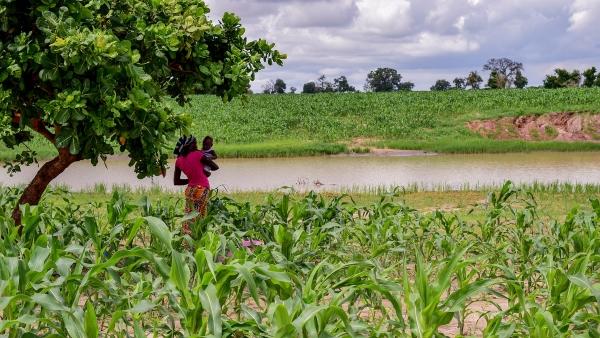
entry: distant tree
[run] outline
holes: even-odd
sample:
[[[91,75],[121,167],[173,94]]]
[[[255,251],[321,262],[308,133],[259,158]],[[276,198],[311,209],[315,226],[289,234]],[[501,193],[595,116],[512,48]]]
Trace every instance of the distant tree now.
[[[328,81],[327,80],[325,75],[322,75],[318,78],[317,83],[317,92],[326,92],[330,93],[335,91],[332,83]]]
[[[450,82],[444,79],[439,79],[441,80],[437,80],[435,84],[429,89],[432,91],[440,91],[449,90],[452,86]]]
[[[412,91],[412,90],[414,87],[415,86],[414,83],[408,81],[406,82],[401,82],[397,90],[400,91]]]
[[[499,89],[504,88],[504,85],[506,81],[503,76],[496,71],[491,71],[490,76],[487,83],[487,87],[491,89]]]
[[[565,69],[558,68],[554,70],[554,75],[547,75],[544,81],[544,88],[554,89],[555,88],[578,87],[580,84],[582,76],[579,70],[574,70],[571,72]]]
[[[273,93],[280,94],[284,94],[286,90],[287,85],[286,84],[282,79],[277,79],[274,84],[273,87]]]
[[[317,93],[317,85],[316,83],[311,81],[312,82],[305,83],[303,86],[303,93],[308,94],[313,94]]]
[[[520,70],[519,69],[516,73],[515,77],[515,81],[514,83],[516,88],[522,89],[526,87],[528,83],[528,81],[527,77],[524,76]]]
[[[351,86],[348,82],[347,77],[343,75],[333,80],[335,81],[333,85],[334,91],[339,92],[354,92],[356,91],[355,87]]]
[[[479,75],[477,71],[471,71],[467,77],[466,80],[466,86],[470,86],[473,89],[479,89],[481,84],[483,81],[482,77]]]
[[[456,77],[453,81],[455,90],[456,89],[457,89],[461,90],[466,88],[466,79]]]
[[[395,69],[389,68],[378,68],[375,70],[370,72],[367,77],[365,86],[365,90],[376,92],[387,92],[401,90],[406,90],[409,86],[412,90],[412,86],[407,84],[403,86],[403,83],[401,82],[402,76]]]
[[[596,74],[597,70],[596,67],[592,67],[588,69],[586,69],[583,73],[583,82],[582,86],[585,87],[591,87],[600,85],[600,74]]]
[[[297,90],[297,88],[292,86],[290,89],[290,93],[293,94],[295,94]]]
[[[499,89],[510,88],[514,84],[517,71],[523,71],[524,69],[523,64],[519,62],[506,58],[492,58],[484,65],[483,70],[486,71],[495,72],[495,76],[496,86],[489,86],[489,80],[487,85],[491,88],[501,88]]]
[[[275,82],[274,82],[271,80],[270,80],[265,84],[263,86],[263,94],[273,94],[275,91]]]

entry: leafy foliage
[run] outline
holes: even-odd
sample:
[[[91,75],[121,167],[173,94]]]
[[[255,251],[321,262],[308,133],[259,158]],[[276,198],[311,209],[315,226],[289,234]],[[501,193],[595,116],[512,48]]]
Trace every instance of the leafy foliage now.
[[[582,73],[578,70],[574,70],[570,72],[565,69],[556,68],[554,74],[555,75],[547,75],[544,81],[544,87],[550,89],[572,87],[579,87],[582,77]]]
[[[248,84],[265,64],[280,63],[285,57],[264,40],[247,41],[239,18],[227,12],[217,25],[206,18],[209,10],[202,0],[132,1],[109,2],[98,0],[64,1],[51,0],[47,1],[0,1],[0,117],[4,122],[0,133],[6,146],[12,148],[30,141],[32,129],[43,135],[58,149],[65,149],[78,159],[90,159],[94,164],[114,152],[115,145],[128,153],[135,171],[140,177],[158,175],[166,165],[167,157],[165,150],[171,136],[187,127],[191,120],[163,103],[165,96],[175,97],[182,105],[190,92],[214,94],[228,100],[246,93]],[[23,161],[36,156],[34,151],[25,151]]]
[[[410,91],[414,86],[414,84],[410,82],[402,82],[402,76],[395,69],[389,68],[378,68],[370,72],[367,77],[365,86],[365,90],[369,91],[378,92],[405,91]]]
[[[444,79],[439,79],[441,80],[437,80],[435,84],[429,89],[432,91],[443,91],[448,90],[452,88],[452,86],[450,82]]]
[[[490,71],[490,77],[488,83],[488,87],[495,89],[499,89],[510,88],[516,81],[517,72],[522,72],[524,68],[522,63],[506,58],[491,58],[483,67],[483,71]]]
[[[152,202],[147,197],[135,204],[117,191],[109,202],[98,206],[74,205],[68,195],[58,194],[38,207],[23,207],[24,232],[20,236],[7,216],[0,217],[0,333],[11,337],[56,336],[94,337],[159,336],[269,337],[354,336],[401,337],[443,337],[447,334],[487,336],[576,337],[598,335],[600,326],[599,262],[600,238],[600,202],[593,197],[589,211],[573,210],[561,222],[539,217],[534,199],[507,183],[473,211],[482,217],[464,219],[452,213],[438,211],[419,213],[387,194],[371,206],[359,207],[344,195],[327,199],[312,192],[295,201],[287,195],[271,196],[263,204],[254,206],[217,196],[212,197],[208,217],[196,224],[192,237],[180,234],[180,202]],[[1,215],[6,215],[16,201],[16,191],[4,189],[0,197]],[[247,239],[260,239],[266,244],[247,249],[242,244]],[[107,209],[105,216],[98,216],[99,207]]]

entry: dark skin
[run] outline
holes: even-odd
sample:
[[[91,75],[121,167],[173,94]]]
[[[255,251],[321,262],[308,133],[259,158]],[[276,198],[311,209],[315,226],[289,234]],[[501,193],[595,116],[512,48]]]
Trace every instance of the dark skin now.
[[[189,180],[187,179],[183,179],[181,176],[182,172],[181,169],[176,166],[175,168],[174,177],[174,185],[179,186],[187,185],[189,184]],[[219,169],[218,165],[213,161],[208,159],[202,158],[202,164],[207,165],[214,171]],[[191,150],[190,152],[198,150],[197,145],[196,143],[195,143],[191,145]]]

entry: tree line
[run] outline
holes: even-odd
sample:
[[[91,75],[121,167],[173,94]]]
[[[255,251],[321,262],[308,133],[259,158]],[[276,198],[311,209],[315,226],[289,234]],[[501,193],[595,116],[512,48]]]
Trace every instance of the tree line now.
[[[523,88],[528,85],[528,80],[523,74],[524,68],[522,63],[506,58],[492,58],[483,66],[483,70],[491,72],[485,87],[490,89]],[[392,68],[382,67],[368,73],[364,87],[364,91],[377,92],[410,91],[414,89],[414,83],[409,81],[402,81],[403,77],[397,70]],[[358,92],[356,88],[350,85],[346,76],[342,75],[330,82],[325,75],[321,75],[316,81],[311,81],[304,84],[302,90],[303,94]],[[439,90],[462,89],[481,89],[484,79],[475,69],[464,77],[457,77],[451,82],[445,79],[438,79],[430,89],[435,91]],[[281,79],[269,82],[263,86],[263,94],[281,94],[286,93],[287,84]],[[291,86],[289,93],[296,93],[297,89]]]
[[[575,87],[585,87],[589,88],[594,87],[600,87],[600,74],[595,67],[588,68],[582,72],[578,70],[569,71],[565,69],[559,68],[555,69],[553,74],[547,75],[543,83],[543,87],[549,89]]]

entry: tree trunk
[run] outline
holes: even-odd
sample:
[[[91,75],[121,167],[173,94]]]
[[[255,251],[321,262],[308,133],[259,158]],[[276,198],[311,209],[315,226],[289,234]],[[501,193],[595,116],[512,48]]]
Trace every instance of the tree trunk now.
[[[73,163],[81,159],[79,156],[70,154],[68,149],[64,148],[59,150],[59,155],[50,161],[44,164],[22,194],[12,214],[13,219],[19,228],[19,234],[22,230],[20,205],[26,204],[33,205],[37,205],[39,202],[44,192],[52,180],[62,173],[67,168]]]

